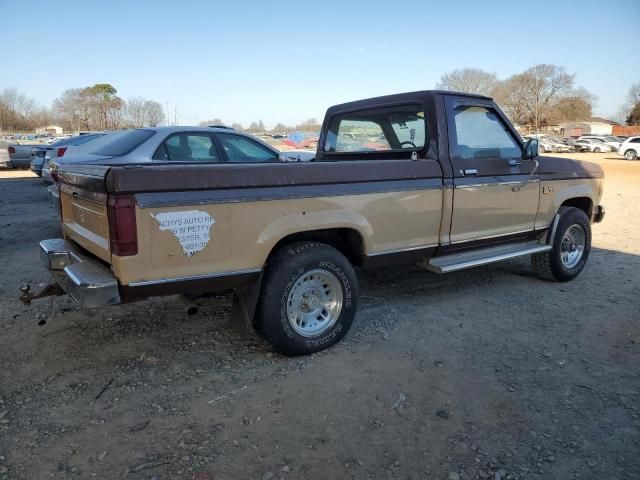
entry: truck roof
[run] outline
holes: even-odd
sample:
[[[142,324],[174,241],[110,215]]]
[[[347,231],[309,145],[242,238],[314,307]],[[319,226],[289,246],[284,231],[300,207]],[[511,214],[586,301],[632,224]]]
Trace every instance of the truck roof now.
[[[414,101],[419,98],[423,98],[436,95],[452,95],[479,98],[486,100],[492,100],[491,98],[483,95],[466,93],[453,91],[439,90],[424,90],[388,95],[369,98],[345,103],[332,106],[327,110],[327,115],[334,114],[341,111],[347,111],[370,107],[381,106],[393,103]]]

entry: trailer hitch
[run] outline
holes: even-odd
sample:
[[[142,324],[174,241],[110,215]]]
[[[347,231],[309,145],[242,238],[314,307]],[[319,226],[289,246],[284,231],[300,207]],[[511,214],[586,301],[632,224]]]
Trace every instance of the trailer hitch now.
[[[25,305],[30,305],[32,300],[34,300],[50,296],[60,296],[65,294],[64,290],[56,283],[47,284],[45,283],[41,283],[36,286],[33,292],[31,285],[25,284],[20,287],[21,294],[19,297],[20,301]]]

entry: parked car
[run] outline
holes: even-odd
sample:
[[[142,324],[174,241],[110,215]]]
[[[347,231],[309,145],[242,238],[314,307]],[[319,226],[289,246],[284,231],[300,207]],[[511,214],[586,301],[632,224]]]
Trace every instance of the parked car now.
[[[640,155],[640,136],[633,137],[628,137],[620,146],[617,151],[618,155],[624,156],[628,160],[636,160]]]
[[[296,355],[318,351],[337,343],[349,330],[358,306],[358,281],[353,268],[416,263],[436,273],[446,273],[528,254],[539,276],[550,281],[570,281],[584,269],[590,252],[591,224],[603,220],[604,210],[600,204],[604,174],[599,164],[549,156],[537,157],[537,139],[522,143],[510,122],[491,98],[453,92],[423,91],[367,99],[328,108],[314,161],[291,163],[267,145],[239,132],[202,128],[146,128],[131,130],[88,154],[85,162],[59,166],[62,237],[40,243],[40,257],[55,281],[34,291],[27,285],[22,288],[22,301],[65,292],[83,306],[100,307],[160,295],[187,293],[191,295],[235,289],[234,312],[283,354]],[[391,149],[342,151],[337,147],[340,133],[355,126],[371,131],[379,129]]]
[[[567,153],[572,151],[572,147],[566,143],[563,139],[553,136],[547,136],[545,139],[552,144],[552,148],[554,152],[563,153]]]
[[[532,134],[526,135],[523,138],[527,140],[530,139],[537,139],[540,153],[566,152],[570,152],[571,148],[567,145],[559,141],[553,137],[546,134]]]
[[[9,167],[19,169],[28,169],[31,161],[33,149],[41,145],[39,144],[21,144],[13,143],[8,145],[7,149],[9,157]]]
[[[613,151],[612,147],[599,140],[595,139],[587,138],[583,138],[575,141],[575,144],[584,147],[586,151],[598,153],[605,153]]]
[[[617,150],[621,144],[620,140],[614,137],[608,136],[583,135],[579,138],[580,140],[585,139],[593,140],[601,142],[611,147],[611,151]]]
[[[82,146],[103,136],[106,133],[94,133],[85,135],[72,137],[60,140],[50,145],[45,145],[34,148],[30,165],[30,169],[39,176],[43,176],[43,180],[50,181],[49,170],[49,161],[76,151],[83,151]]]
[[[570,137],[566,137],[562,139],[564,140],[564,141],[572,150],[573,151],[580,152],[589,151],[589,147],[583,144],[576,143],[576,140]]]
[[[209,156],[209,147],[203,144],[210,132],[224,132],[230,136],[224,138],[232,139],[223,145],[229,158],[233,161],[233,156],[244,152],[254,156],[258,159],[264,156],[273,157],[284,162],[298,162],[311,161],[315,156],[315,151],[303,150],[292,150],[281,152],[271,146],[252,136],[236,132],[228,127],[178,127],[158,127],[161,131],[177,134],[181,132],[204,132],[201,138],[189,138],[189,146],[192,161],[213,161]],[[52,159],[43,170],[43,178],[55,184],[58,182],[57,173],[61,166],[77,163],[92,163],[106,158],[94,152],[104,152],[104,148],[122,141],[125,146],[140,134],[141,130],[123,130],[111,132],[71,149],[70,154]],[[144,146],[144,142],[125,155],[120,155],[119,163],[154,161],[188,161],[184,159],[176,160],[177,150],[170,150],[174,147],[169,143],[167,158],[161,159],[157,158],[152,160],[139,153]],[[56,188],[48,188],[51,204],[58,205],[58,192]],[[266,148],[267,152],[261,150],[262,146]]]

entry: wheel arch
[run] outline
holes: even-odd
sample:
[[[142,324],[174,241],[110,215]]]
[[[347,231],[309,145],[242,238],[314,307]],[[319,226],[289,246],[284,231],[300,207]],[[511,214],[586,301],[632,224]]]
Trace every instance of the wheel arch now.
[[[564,200],[560,207],[572,207],[577,208],[583,211],[590,218],[592,217],[593,209],[593,201],[591,197],[585,196],[578,196]]]
[[[337,228],[326,228],[290,233],[279,240],[272,248],[267,259],[267,263],[272,255],[283,247],[290,244],[303,241],[324,243],[335,248],[343,254],[350,262],[353,266],[362,266],[366,253],[366,249],[364,239],[361,233],[356,228],[341,227]]]

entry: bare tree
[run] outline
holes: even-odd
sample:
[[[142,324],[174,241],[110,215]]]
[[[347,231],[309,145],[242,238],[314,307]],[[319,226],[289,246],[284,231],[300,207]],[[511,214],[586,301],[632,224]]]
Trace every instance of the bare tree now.
[[[480,69],[474,68],[465,68],[460,70],[456,70],[442,75],[440,81],[436,86],[437,89],[461,92],[491,96],[498,83],[498,80],[495,74],[486,72]]]
[[[631,85],[626,98],[627,102],[630,106],[634,106],[636,104],[640,103],[640,81]]]
[[[314,132],[315,131],[319,131],[321,127],[318,121],[314,118],[310,118],[310,119],[304,121],[300,124],[296,125],[295,129],[297,130]]]
[[[636,125],[640,124],[640,82],[632,84],[627,94],[626,101],[620,108],[620,116],[627,125]]]
[[[126,108],[128,118],[130,122],[133,127],[140,127],[144,126],[145,122],[145,111],[144,106],[145,98],[141,97],[132,97],[127,101]]]
[[[214,119],[204,121],[199,123],[199,126],[205,126],[218,125],[223,126],[221,125],[226,125],[221,119],[217,118],[212,118]]]
[[[294,130],[294,128],[290,126],[285,125],[279,122],[273,127],[272,131],[279,132],[289,132],[293,130]]]
[[[522,124],[534,124],[537,132],[542,122],[550,113],[554,105],[559,99],[568,95],[572,92],[575,75],[567,74],[564,67],[553,65],[541,64],[530,68],[522,73],[514,75],[499,85],[495,92],[496,99],[505,109],[507,113],[514,122]]]
[[[231,126],[232,128],[238,131],[243,131],[244,129],[244,128],[241,123],[235,122],[231,124]]]
[[[153,127],[157,126],[162,123],[165,119],[165,114],[161,104],[159,102],[151,100],[146,100],[143,105],[145,114],[145,120],[144,124],[147,126]]]
[[[37,116],[42,112],[42,108],[34,100],[22,93],[16,87],[6,88],[0,93],[0,130],[5,129],[27,131],[34,128],[38,122]]]
[[[579,95],[570,95],[561,98],[551,106],[545,120],[552,124],[557,124],[565,122],[573,122],[583,120],[588,120],[592,115],[592,103],[587,99],[589,98]]]
[[[266,129],[264,124],[262,120],[257,121],[259,122],[251,122],[250,126],[247,129],[247,131],[253,133],[264,132]]]

